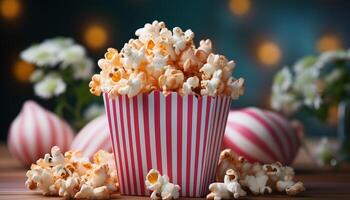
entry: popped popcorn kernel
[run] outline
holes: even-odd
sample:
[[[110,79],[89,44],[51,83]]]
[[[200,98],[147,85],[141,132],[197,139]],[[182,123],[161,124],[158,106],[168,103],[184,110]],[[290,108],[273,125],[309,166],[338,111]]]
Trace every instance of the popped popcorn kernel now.
[[[161,175],[158,170],[152,169],[151,169],[146,176],[145,184],[148,190],[152,191],[151,196],[150,194],[150,199],[155,200],[162,199],[166,200],[177,199],[179,198],[179,194],[180,186],[169,182],[169,177],[166,175]]]
[[[212,53],[212,44],[211,39],[201,40],[198,47],[196,47],[193,40],[195,35],[191,29],[183,31],[179,26],[169,30],[166,26],[164,22],[158,21],[153,22],[145,24],[142,28],[136,30],[135,34],[137,38],[129,40],[119,52],[113,48],[108,48],[103,58],[98,61],[98,65],[101,69],[100,73],[93,76],[89,85],[91,93],[98,96],[102,93],[108,93],[110,98],[114,98],[119,95],[127,95],[131,97],[144,93],[148,93],[156,90],[161,91],[166,95],[172,92],[177,92],[181,95],[187,95],[192,94],[198,96],[204,95],[215,96],[230,96],[233,100],[244,94],[244,79],[231,77],[235,64],[234,60],[229,61],[225,56]],[[187,79],[191,81],[186,83]]]

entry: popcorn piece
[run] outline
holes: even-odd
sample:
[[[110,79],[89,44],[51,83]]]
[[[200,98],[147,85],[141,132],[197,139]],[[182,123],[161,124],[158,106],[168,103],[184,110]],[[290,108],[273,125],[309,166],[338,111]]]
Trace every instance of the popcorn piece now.
[[[186,95],[195,93],[192,91],[199,86],[199,78],[195,76],[193,77],[189,77],[183,85],[182,89],[179,91],[181,95]]]
[[[194,33],[189,29],[185,31],[185,34],[179,27],[175,27],[173,30],[173,36],[172,38],[174,42],[173,46],[174,48],[175,53],[178,55],[185,49],[188,43],[192,42],[192,40],[194,37]]]
[[[216,181],[219,182],[223,182],[224,180],[224,176],[226,175],[226,171],[229,169],[237,169],[236,166],[236,158],[232,150],[230,149],[226,149],[220,152],[219,163],[217,168],[216,177]]]
[[[65,181],[64,179],[60,179],[55,183],[58,185],[59,189],[59,196],[61,196],[67,199],[73,198],[78,191],[80,186],[79,179],[77,176],[71,176],[73,177],[68,177]]]
[[[144,72],[140,72],[142,73],[134,73],[130,75],[130,79],[123,85],[120,86],[116,85],[116,86],[118,89],[118,93],[122,95],[128,95],[128,97],[132,97],[136,95],[142,90],[146,78]]]
[[[39,166],[35,165],[32,165],[32,168],[26,174],[27,178],[28,178],[25,184],[27,188],[31,190],[35,189],[39,189],[41,190],[43,195],[56,195],[58,194],[58,190],[55,186],[54,184],[54,180],[49,169],[44,169]]]
[[[232,169],[230,169],[226,171],[226,174],[224,179],[224,183],[227,185],[227,189],[232,193],[234,198],[236,199],[240,197],[241,196],[246,196],[246,192],[242,189],[240,184],[238,183],[239,177],[238,173]]]
[[[272,191],[272,189],[270,187],[266,186],[268,180],[268,176],[264,175],[253,176],[251,175],[247,175],[243,181],[242,180],[244,186],[248,187],[251,192],[255,195],[260,194],[271,193]]]
[[[224,86],[222,82],[221,83],[222,74],[222,70],[218,70],[216,71],[215,71],[211,79],[209,80],[202,80],[201,83],[203,89],[201,91],[201,95],[204,95],[215,96],[219,94],[221,94],[224,89]]]
[[[215,199],[213,200],[222,199],[230,199],[233,197],[236,199],[240,197],[241,196],[245,196],[246,192],[243,190],[238,182],[239,178],[238,173],[234,170],[229,168],[226,172],[224,179],[224,183],[220,182],[213,183],[209,185],[209,190],[212,192],[207,195],[207,199]]]
[[[106,186],[96,187],[98,188],[93,188],[92,186],[84,184],[83,186],[82,184],[80,191],[75,194],[77,195],[73,196],[78,199],[92,199],[96,200],[101,199],[108,199],[110,198],[110,194]]]
[[[180,57],[178,64],[182,69],[183,67],[183,71],[189,73],[194,73],[198,72],[198,69],[203,65],[195,55],[195,51],[194,49],[190,47],[183,51]]]
[[[146,23],[144,27],[136,30],[135,35],[138,36],[139,36],[139,40],[145,44],[152,40],[156,41],[157,37],[158,38],[160,30],[165,27],[165,23],[163,22],[153,21],[153,23],[152,24]]]
[[[149,65],[151,68],[151,74],[154,78],[158,79],[160,75],[164,73],[165,67],[166,66],[168,65],[169,55],[164,56],[160,51],[161,50],[157,50],[154,55],[154,56],[151,60]]]
[[[176,91],[182,87],[184,80],[184,75],[182,71],[178,70],[175,69],[170,66],[167,66],[164,74],[159,77],[159,85],[163,90],[165,92],[172,91]]]
[[[209,187],[210,193],[205,197],[208,199],[220,200],[223,199],[231,199],[232,197],[232,193],[227,189],[227,185],[224,183],[218,182],[216,182],[209,185]]]
[[[217,54],[212,54],[212,53],[208,56],[207,61],[207,63],[203,65],[203,67],[198,71],[203,72],[203,79],[207,80],[210,79],[217,70],[223,68],[225,64],[227,61],[225,57]]]
[[[208,40],[202,40],[200,41],[200,45],[196,51],[195,52],[196,57],[203,63],[207,60],[208,57],[212,50],[212,43],[210,39],[206,39]]]
[[[295,184],[291,186],[286,188],[286,191],[287,195],[296,195],[301,192],[305,191],[305,188],[303,183],[302,182],[299,182],[295,183]]]
[[[150,198],[153,199],[160,199],[158,198],[170,200],[173,199],[177,199],[179,198],[179,194],[180,186],[169,182],[169,178],[165,175],[161,176],[159,172],[160,171],[154,170],[156,169],[151,169],[148,174],[147,174],[145,183],[147,188],[147,189],[152,191]]]
[[[89,84],[90,90],[91,93],[97,96],[101,95],[101,79],[100,75],[97,75],[97,74],[93,76],[92,79]]]
[[[240,78],[237,80],[233,80],[233,79],[231,76],[227,82],[227,87],[226,91],[227,95],[229,95],[232,99],[236,99],[240,96],[244,94],[244,79]]]
[[[125,69],[132,70],[132,69],[136,70],[143,69],[145,66],[147,62],[145,54],[145,49],[143,46],[140,50],[130,47],[130,45],[126,44],[125,45],[123,49],[123,56],[125,56],[121,58],[121,61]]]

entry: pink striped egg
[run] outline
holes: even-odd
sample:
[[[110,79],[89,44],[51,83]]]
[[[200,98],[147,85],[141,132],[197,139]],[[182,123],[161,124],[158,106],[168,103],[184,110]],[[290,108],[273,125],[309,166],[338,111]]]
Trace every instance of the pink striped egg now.
[[[228,119],[223,143],[223,147],[232,149],[236,154],[244,157],[252,162],[271,163],[277,161],[287,165],[292,163],[297,153],[299,146],[299,140],[296,131],[287,120],[277,113],[253,107],[249,107],[241,110],[230,111]]]
[[[90,122],[82,128],[73,141],[71,148],[73,150],[81,150],[86,157],[92,157],[94,153],[98,151],[99,150],[104,150],[110,152],[112,152],[112,146],[111,144],[109,131],[108,120],[105,114],[103,114]]]
[[[29,100],[24,103],[21,111],[11,124],[8,135],[8,147],[11,155],[18,159],[23,165],[28,166],[45,155],[43,154],[50,152],[51,147],[56,145],[63,151],[67,151],[73,139],[74,133],[68,124],[53,113],[40,106],[34,101]]]

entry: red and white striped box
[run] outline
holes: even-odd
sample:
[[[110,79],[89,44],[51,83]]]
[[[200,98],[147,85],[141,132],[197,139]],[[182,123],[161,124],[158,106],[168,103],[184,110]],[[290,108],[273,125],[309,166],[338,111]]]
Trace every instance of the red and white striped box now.
[[[216,168],[224,133],[230,105],[230,97],[212,97],[208,96],[198,97],[192,95],[182,96],[174,92],[166,96],[157,90],[149,94],[142,94],[129,99],[127,96],[119,96],[113,99],[109,99],[107,94],[104,94],[104,101],[107,113],[112,143],[119,179],[121,195],[149,195],[144,183],[148,171],[153,168],[159,170],[161,174],[165,174],[169,176],[170,181],[181,186],[180,195],[190,197],[199,197],[207,194],[209,184],[214,181]]]

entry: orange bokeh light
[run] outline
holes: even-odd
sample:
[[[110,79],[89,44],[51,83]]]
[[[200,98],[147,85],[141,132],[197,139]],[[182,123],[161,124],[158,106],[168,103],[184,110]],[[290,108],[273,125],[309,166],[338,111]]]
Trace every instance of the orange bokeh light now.
[[[97,50],[102,48],[105,47],[106,44],[108,40],[108,34],[106,28],[101,25],[91,25],[87,27],[84,33],[84,40],[86,44],[89,48]]]
[[[236,15],[241,16],[245,15],[250,11],[251,7],[251,0],[229,0],[229,7],[232,13]]]
[[[259,61],[263,64],[267,66],[270,66],[275,65],[280,61],[281,57],[281,51],[279,47],[276,43],[268,41],[269,42],[265,42],[260,45],[259,46],[257,50],[257,56]]]
[[[328,110],[328,114],[327,119],[328,124],[333,125],[337,125],[338,121],[338,105],[336,104],[332,105],[331,105]]]
[[[20,14],[21,10],[21,2],[18,0],[1,0],[0,3],[0,11],[3,18],[10,20],[16,18]]]
[[[326,35],[322,37],[321,37],[317,43],[317,50],[321,52],[327,51],[329,50],[333,50],[340,49],[342,47],[342,43],[340,39],[334,35]]]
[[[16,80],[20,82],[25,83],[29,81],[30,76],[34,70],[35,68],[35,66],[34,65],[21,60],[17,60],[19,61],[16,61],[13,67],[13,71],[12,71],[14,76]]]

